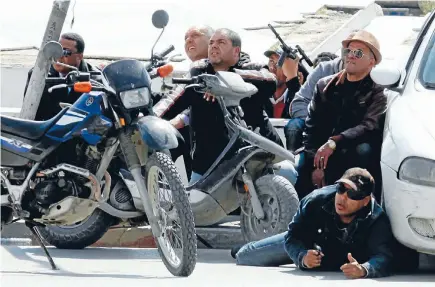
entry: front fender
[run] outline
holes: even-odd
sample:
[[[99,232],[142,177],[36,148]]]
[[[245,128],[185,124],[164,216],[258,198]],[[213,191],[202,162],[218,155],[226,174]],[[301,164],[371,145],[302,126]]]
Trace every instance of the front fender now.
[[[184,142],[183,138],[176,128],[171,125],[168,121],[162,119],[155,116],[143,116],[136,124],[138,129],[144,142],[152,149],[156,150],[171,149],[178,147],[178,139]]]

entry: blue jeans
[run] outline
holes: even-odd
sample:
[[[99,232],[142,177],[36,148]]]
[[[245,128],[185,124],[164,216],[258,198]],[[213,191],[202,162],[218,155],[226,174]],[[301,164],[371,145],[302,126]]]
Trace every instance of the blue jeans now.
[[[279,167],[279,168],[276,172],[276,174],[282,176],[288,180],[293,186],[295,185],[297,180],[298,174],[295,167],[290,161],[286,160],[280,162],[275,164],[274,167]]]
[[[238,251],[236,255],[236,259],[237,265],[262,266],[276,267],[281,265],[292,264],[293,262],[287,253],[284,246],[285,240],[285,236],[288,232],[284,232],[279,234],[257,241],[247,243]]]
[[[295,168],[291,162],[286,160],[284,160],[274,165],[275,167],[279,167],[279,170],[275,173],[278,175],[282,176],[288,180],[294,186],[296,183],[298,174]],[[189,182],[189,185],[191,185],[198,181],[202,176],[202,175],[192,171],[191,176],[191,178]]]
[[[284,128],[284,134],[286,138],[286,146],[287,150],[294,152],[295,151],[302,146],[302,139],[303,139],[302,135],[305,124],[305,119],[297,118],[293,119],[290,119]]]

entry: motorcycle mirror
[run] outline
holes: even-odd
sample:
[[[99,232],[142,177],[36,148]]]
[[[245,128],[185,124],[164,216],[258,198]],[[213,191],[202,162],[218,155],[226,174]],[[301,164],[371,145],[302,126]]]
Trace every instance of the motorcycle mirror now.
[[[45,44],[42,51],[46,59],[55,60],[59,59],[63,54],[63,49],[60,43],[56,41],[49,41],[49,42]]]
[[[164,10],[158,10],[153,13],[152,17],[152,21],[153,25],[157,28],[162,29],[162,30],[159,36],[153,46],[151,50],[151,56],[150,60],[153,64],[155,60],[154,55],[154,50],[155,46],[159,40],[165,29],[164,29],[168,23],[169,19],[169,17],[168,13]]]
[[[154,12],[152,16],[152,22],[155,27],[160,29],[165,28],[169,21],[169,17],[168,13],[164,10],[158,10]]]

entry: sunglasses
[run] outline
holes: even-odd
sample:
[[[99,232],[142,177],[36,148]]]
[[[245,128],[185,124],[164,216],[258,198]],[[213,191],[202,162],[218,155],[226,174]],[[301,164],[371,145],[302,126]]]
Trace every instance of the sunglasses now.
[[[337,193],[341,195],[347,192],[347,196],[352,200],[356,200],[358,201],[363,199],[368,196],[367,195],[366,193],[359,191],[357,191],[351,188],[350,189],[346,187],[343,183],[340,183],[338,184]]]
[[[347,57],[350,53],[351,54],[358,59],[360,59],[365,56],[364,52],[360,49],[352,50],[348,48],[346,48],[342,50],[343,57]]]
[[[63,49],[63,56],[66,57],[70,56],[74,54],[78,54],[78,52],[72,52],[71,50],[64,48]]]

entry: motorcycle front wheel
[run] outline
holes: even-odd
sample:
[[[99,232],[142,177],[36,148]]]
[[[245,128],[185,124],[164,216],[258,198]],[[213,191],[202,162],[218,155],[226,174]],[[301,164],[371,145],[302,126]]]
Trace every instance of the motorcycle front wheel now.
[[[175,276],[189,276],[195,268],[197,256],[197,241],[193,213],[185,189],[178,171],[170,157],[164,153],[156,152],[149,157],[145,168],[145,175],[146,183],[154,213],[159,220],[159,224],[162,231],[161,236],[156,239],[156,235],[154,235],[159,254],[168,270]]]

